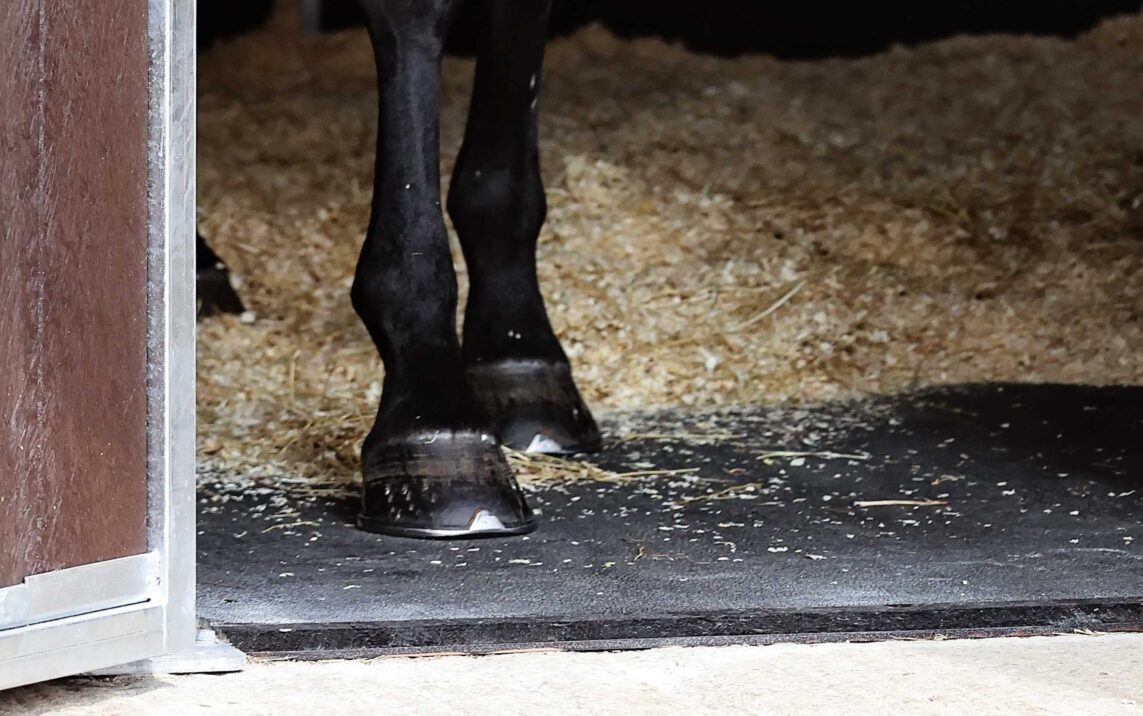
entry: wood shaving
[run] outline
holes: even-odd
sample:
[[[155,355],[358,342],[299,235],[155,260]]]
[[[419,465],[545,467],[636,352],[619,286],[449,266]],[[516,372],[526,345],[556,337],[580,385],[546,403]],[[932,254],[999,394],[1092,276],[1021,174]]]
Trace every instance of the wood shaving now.
[[[597,412],[829,400],[965,381],[1143,382],[1143,30],[1143,17],[1109,21],[1076,42],[1021,36],[958,38],[858,59],[782,62],[763,56],[728,59],[699,56],[656,40],[621,42],[596,28],[550,44],[539,132],[550,211],[540,242],[540,273],[553,324],[571,357],[582,393]],[[199,450],[206,467],[232,473],[301,476],[313,490],[352,491],[361,441],[371,425],[383,374],[373,346],[350,306],[348,291],[369,212],[376,112],[373,61],[364,31],[302,38],[296,16],[286,11],[267,28],[203,53],[200,64],[199,225],[214,247],[233,266],[250,314],[206,320],[199,329]],[[447,180],[463,129],[473,62],[449,57],[443,66],[442,175]],[[512,457],[527,479],[555,475],[556,467]],[[560,464],[565,472],[603,479],[598,471]],[[459,250],[454,250],[463,295],[467,279]]]

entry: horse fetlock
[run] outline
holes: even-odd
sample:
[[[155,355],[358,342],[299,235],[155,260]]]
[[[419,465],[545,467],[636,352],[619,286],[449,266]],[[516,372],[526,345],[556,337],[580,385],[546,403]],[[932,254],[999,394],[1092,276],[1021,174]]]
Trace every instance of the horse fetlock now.
[[[535,157],[516,166],[495,166],[490,163],[482,168],[463,151],[453,174],[447,199],[447,210],[465,246],[466,256],[479,259],[475,254],[485,249],[495,256],[514,251],[530,256],[534,254],[536,238],[546,217],[546,198]]]

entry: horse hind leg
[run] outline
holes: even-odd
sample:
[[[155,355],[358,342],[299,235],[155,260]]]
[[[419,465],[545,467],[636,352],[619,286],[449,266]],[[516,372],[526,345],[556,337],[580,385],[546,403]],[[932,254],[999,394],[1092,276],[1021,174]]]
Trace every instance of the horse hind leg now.
[[[542,58],[547,26],[549,0],[483,0],[476,16],[486,24],[475,33],[480,39],[473,92],[465,135],[450,184],[448,209],[461,242],[470,277],[470,290],[465,312],[463,354],[466,373],[478,407],[503,444],[516,449],[553,453],[590,451],[599,447],[601,435],[573,380],[570,364],[549,322],[536,274],[536,244],[547,211],[537,149],[537,112]]]
[[[196,295],[197,317],[203,317],[222,313],[241,314],[245,310],[241,300],[233,287],[228,267],[203,239],[201,235],[196,236]]]

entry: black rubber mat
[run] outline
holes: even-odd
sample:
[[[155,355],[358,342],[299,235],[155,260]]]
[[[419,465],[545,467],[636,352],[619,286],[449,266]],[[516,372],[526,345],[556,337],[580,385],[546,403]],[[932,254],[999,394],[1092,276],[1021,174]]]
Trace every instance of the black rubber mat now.
[[[712,643],[883,637],[892,635],[1015,633],[1136,628],[1143,618],[1143,387],[984,385],[929,390],[909,395],[805,408],[771,407],[706,414],[666,413],[616,416],[604,422],[609,447],[589,461],[621,478],[558,482],[528,488],[542,525],[530,537],[471,541],[425,542],[367,534],[351,527],[355,505],[349,497],[299,493],[296,478],[278,487],[250,487],[218,476],[202,475],[199,546],[199,613],[245,651],[321,656],[413,651],[491,651],[526,647],[609,648],[667,643]]]

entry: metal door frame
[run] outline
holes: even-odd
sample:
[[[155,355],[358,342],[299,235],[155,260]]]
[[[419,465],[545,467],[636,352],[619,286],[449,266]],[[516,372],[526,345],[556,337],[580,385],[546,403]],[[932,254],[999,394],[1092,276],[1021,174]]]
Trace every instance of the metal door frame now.
[[[163,655],[193,652],[196,636],[195,595],[195,236],[195,0],[147,0],[149,57],[148,248],[147,308],[148,312],[147,407],[148,552],[142,555],[111,560],[29,577],[22,584],[0,590],[0,619],[25,625],[0,630],[0,689]]]

